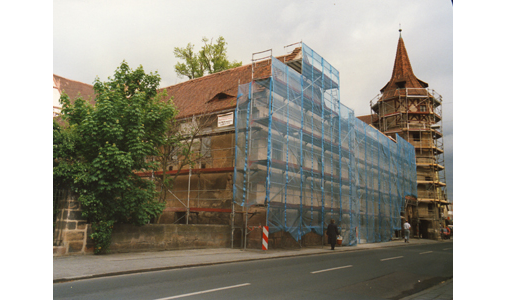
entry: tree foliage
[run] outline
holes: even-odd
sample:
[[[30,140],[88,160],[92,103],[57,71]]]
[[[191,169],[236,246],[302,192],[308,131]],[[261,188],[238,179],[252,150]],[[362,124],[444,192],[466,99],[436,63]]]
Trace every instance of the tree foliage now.
[[[207,112],[207,107],[204,107],[205,114],[182,121],[174,119],[168,123],[168,128],[165,134],[166,138],[165,143],[161,145],[159,155],[152,158],[160,163],[161,176],[154,177],[160,189],[159,196],[159,202],[165,203],[168,191],[172,188],[175,181],[185,167],[193,169],[200,163],[206,162],[206,158],[204,158],[201,152],[201,143],[200,136],[206,132],[206,128],[210,128],[215,116]],[[172,174],[168,175],[169,166],[174,167]]]
[[[190,43],[184,48],[176,47],[174,49],[174,54],[176,58],[184,60],[184,63],[178,62],[175,66],[175,71],[179,77],[187,77],[190,79],[198,78],[208,74],[211,74],[223,71],[228,69],[237,67],[242,65],[242,62],[235,61],[231,62],[227,59],[227,50],[226,46],[227,44],[224,38],[221,35],[214,44],[212,40],[208,40],[205,36],[202,40],[204,44],[199,52],[194,53],[194,45]]]
[[[94,83],[96,105],[93,106],[78,96],[73,105],[66,93],[61,96],[63,119],[69,124],[66,129],[54,124],[54,140],[53,153],[54,157],[53,176],[60,184],[69,186],[78,194],[83,216],[91,222],[93,231],[91,236],[95,243],[95,253],[105,253],[110,243],[112,226],[117,222],[144,225],[163,211],[164,204],[156,201],[156,187],[153,181],[143,179],[137,175],[136,171],[144,172],[158,170],[158,162],[146,158],[158,155],[160,146],[166,143],[165,134],[170,120],[175,118],[177,111],[171,100],[165,103],[161,100],[165,93],[156,93],[161,77],[156,73],[146,74],[141,66],[133,71],[125,61],[115,71],[114,77],[103,83],[97,78]]]

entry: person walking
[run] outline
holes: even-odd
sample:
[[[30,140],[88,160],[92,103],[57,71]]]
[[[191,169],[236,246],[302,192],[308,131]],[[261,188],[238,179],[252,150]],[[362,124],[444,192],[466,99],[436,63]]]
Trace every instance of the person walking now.
[[[411,226],[408,221],[409,220],[406,220],[403,226],[405,235],[405,243],[409,243],[410,230]]]
[[[334,250],[335,246],[337,242],[337,236],[339,235],[339,231],[334,219],[332,219],[329,224],[326,232],[328,236],[328,242],[331,246],[331,250]]]

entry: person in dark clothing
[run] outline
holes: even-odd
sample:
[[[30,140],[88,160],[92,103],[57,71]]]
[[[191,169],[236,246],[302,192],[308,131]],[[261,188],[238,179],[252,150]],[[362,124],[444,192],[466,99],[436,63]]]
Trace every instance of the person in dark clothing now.
[[[327,233],[328,237],[328,242],[331,246],[331,250],[334,250],[335,246],[337,242],[337,236],[339,235],[339,231],[337,225],[335,224],[335,220],[331,220],[331,223],[328,225],[326,233]]]

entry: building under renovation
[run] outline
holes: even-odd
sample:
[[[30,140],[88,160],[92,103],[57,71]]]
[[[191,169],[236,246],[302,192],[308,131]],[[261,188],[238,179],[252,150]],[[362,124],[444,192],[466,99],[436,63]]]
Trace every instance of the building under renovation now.
[[[165,89],[180,111],[181,131],[193,131],[191,148],[197,155],[193,164],[182,165],[181,157],[175,155],[162,171],[143,175],[147,177],[161,176],[163,172],[176,178],[165,199],[167,206],[157,223],[198,224],[231,224],[231,246],[260,248],[262,226],[268,226],[270,247],[317,245],[327,242],[324,231],[332,218],[337,221],[345,245],[387,241],[399,234],[408,199],[416,199],[416,165],[414,147],[398,134],[388,136],[355,117],[353,111],[340,101],[340,87],[339,72],[323,58],[305,44],[299,43],[286,55],[274,58],[269,51],[254,54],[251,64],[180,83]]]
[[[142,177],[159,182],[164,175],[173,179],[171,187],[161,189],[161,200],[167,204],[163,212],[152,224],[222,225],[219,233],[210,237],[206,228],[206,238],[192,237],[192,230],[202,230],[188,225],[184,234],[164,235],[165,242],[141,241],[138,233],[126,238],[128,244],[138,241],[134,248],[139,249],[146,243],[170,244],[176,247],[201,247],[229,243],[232,247],[261,248],[263,226],[269,227],[269,248],[327,244],[325,229],[332,218],[336,221],[345,245],[388,241],[399,235],[403,218],[417,222],[417,196],[424,204],[429,196],[443,191],[417,185],[422,179],[422,168],[428,169],[428,186],[441,187],[434,179],[443,166],[432,155],[442,147],[427,147],[426,134],[437,140],[441,133],[432,126],[439,115],[433,112],[440,100],[430,94],[416,99],[408,78],[402,94],[389,83],[383,90],[384,94],[372,107],[374,121],[356,118],[353,111],[340,100],[340,73],[322,57],[304,43],[286,46],[287,54],[273,58],[271,50],[253,54],[251,64],[208,75],[163,88],[179,110],[175,129],[183,135],[181,147],[187,147],[190,152],[181,151],[177,147],[166,149],[158,172],[137,173]],[[401,107],[411,107],[412,103],[426,104],[427,114],[414,114],[410,108],[394,114]],[[421,221],[435,210],[429,205],[421,215]],[[399,63],[405,66],[408,59],[403,46],[401,54],[407,58]],[[223,228],[230,228],[230,238],[225,238]],[[406,125],[392,125],[399,120],[404,120]],[[426,92],[426,85],[416,87]]]
[[[417,210],[409,216],[412,227],[416,229],[415,234],[424,238],[438,239],[440,235],[440,227],[446,225],[443,219],[449,203],[447,202],[445,176],[444,149],[442,130],[442,97],[433,90],[429,89],[427,83],[417,78],[413,72],[400,30],[400,34],[392,76],[388,83],[380,90],[380,94],[371,101],[372,115],[358,117],[364,121],[370,123],[386,135],[391,137],[400,136],[415,148],[417,171]]]
[[[331,219],[335,219],[340,227],[344,243],[351,245],[361,242],[377,242],[391,240],[395,231],[401,229],[401,214],[405,206],[405,196],[415,195],[415,161],[413,146],[398,136],[391,139],[355,117],[353,111],[340,102],[339,72],[314,51],[304,44],[292,60],[283,62],[271,57],[271,76],[267,78],[255,78],[255,64],[253,81],[239,87],[236,115],[236,160],[234,194],[234,201],[247,209],[251,206],[264,207],[270,234],[279,231],[287,232],[298,242],[305,234],[312,233],[322,236]]]

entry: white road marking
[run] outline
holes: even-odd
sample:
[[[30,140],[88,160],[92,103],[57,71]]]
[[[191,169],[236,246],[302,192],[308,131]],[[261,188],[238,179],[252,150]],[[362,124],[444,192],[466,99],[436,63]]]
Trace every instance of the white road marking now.
[[[403,258],[403,256],[397,256],[399,257],[394,257],[382,259],[379,261],[384,261],[396,259]]]
[[[352,267],[352,265],[347,265],[349,266],[345,266],[333,268],[321,270],[311,272],[311,274],[313,274],[329,271],[340,269]]]
[[[203,294],[213,292],[229,289],[250,285],[250,283],[245,283],[243,284],[242,284],[231,286],[213,289],[202,291],[191,293],[174,296],[165,298],[160,298],[155,300],[163,300],[176,299],[191,296]]]
[[[420,253],[418,254],[426,254],[434,252],[432,251],[429,251]]]
[[[445,248],[442,250],[452,250],[454,248]]]

